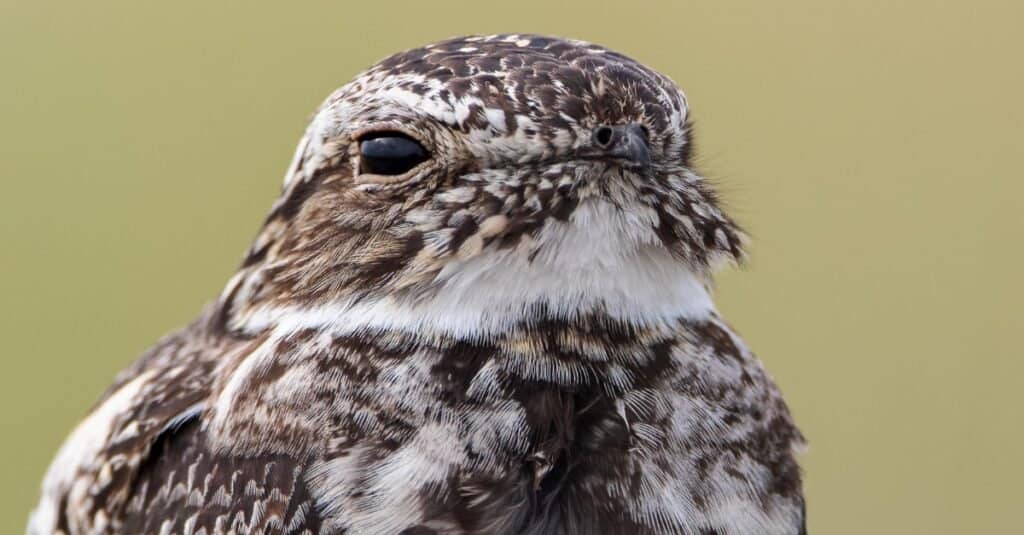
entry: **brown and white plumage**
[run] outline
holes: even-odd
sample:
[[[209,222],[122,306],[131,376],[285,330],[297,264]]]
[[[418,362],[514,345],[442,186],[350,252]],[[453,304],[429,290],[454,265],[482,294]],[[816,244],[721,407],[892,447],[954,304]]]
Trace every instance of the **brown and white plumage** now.
[[[533,36],[505,35],[451,40],[391,56],[334,93],[318,110],[287,173],[284,189],[239,271],[219,298],[193,324],[159,343],[121,376],[61,450],[45,480],[42,499],[30,522],[30,534],[181,533],[347,533],[525,533],[802,534],[803,500],[793,450],[803,442],[772,380],[714,309],[708,289],[714,267],[741,258],[742,233],[720,209],[710,186],[693,170],[687,100],[673,82],[628,58],[592,44]],[[428,154],[405,172],[383,174],[367,167],[366,142],[379,136],[399,136]]]

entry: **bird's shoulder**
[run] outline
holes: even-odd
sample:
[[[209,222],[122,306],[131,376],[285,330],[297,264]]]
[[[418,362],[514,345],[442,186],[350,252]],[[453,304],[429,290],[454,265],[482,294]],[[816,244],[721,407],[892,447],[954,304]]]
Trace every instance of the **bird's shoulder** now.
[[[176,533],[205,528],[209,534],[245,527],[247,532],[260,532],[253,527],[273,528],[269,532],[314,534],[317,530],[302,531],[316,523],[300,478],[301,462],[287,456],[267,454],[246,459],[224,454],[212,447],[203,424],[209,398],[235,363],[259,343],[253,340],[229,336],[217,329],[212,307],[191,325],[162,339],[117,378],[67,439],[44,478],[41,500],[30,518],[28,533]]]

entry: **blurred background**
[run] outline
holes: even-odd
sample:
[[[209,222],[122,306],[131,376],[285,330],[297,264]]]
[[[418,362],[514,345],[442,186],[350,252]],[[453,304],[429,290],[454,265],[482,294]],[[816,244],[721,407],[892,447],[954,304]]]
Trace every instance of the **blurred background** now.
[[[733,213],[753,234],[752,260],[745,270],[721,274],[718,304],[775,375],[812,446],[803,458],[811,534],[915,533],[1024,533],[1024,424],[1021,417],[1024,364],[1020,347],[1022,289],[1024,93],[1024,6],[1019,2],[842,2],[806,0],[779,3],[661,2],[305,2],[5,2],[0,5],[0,371],[0,533],[21,533],[45,469],[64,437],[120,369],[164,333],[187,322],[225,284],[271,203],[306,119],[323,97],[364,68],[389,53],[459,34],[524,31],[587,39],[615,48],[671,76],[685,88],[695,112],[701,168],[719,183]]]

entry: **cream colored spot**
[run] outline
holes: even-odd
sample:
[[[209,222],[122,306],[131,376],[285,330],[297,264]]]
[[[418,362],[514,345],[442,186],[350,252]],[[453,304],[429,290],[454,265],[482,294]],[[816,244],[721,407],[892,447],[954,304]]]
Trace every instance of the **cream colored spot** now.
[[[470,258],[479,254],[483,247],[483,237],[479,232],[467,238],[461,245],[458,250],[456,255],[459,259],[464,260]]]
[[[506,228],[508,224],[508,218],[504,215],[499,214],[487,218],[480,224],[478,233],[485,239],[495,236],[503,232]]]

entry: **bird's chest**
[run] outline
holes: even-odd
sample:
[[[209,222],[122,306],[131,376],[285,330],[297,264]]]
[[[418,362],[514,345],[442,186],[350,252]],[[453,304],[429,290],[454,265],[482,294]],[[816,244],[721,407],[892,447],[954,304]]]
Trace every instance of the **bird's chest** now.
[[[717,402],[692,389],[707,382],[686,369],[686,342],[650,334],[552,329],[546,332],[525,334],[486,344],[413,340],[407,336],[329,337],[301,332],[253,354],[258,361],[241,363],[223,404],[232,416],[212,428],[220,447],[245,452],[261,450],[309,459],[306,483],[336,529],[360,533],[396,533],[422,525],[454,533],[644,533],[663,521],[681,525],[704,517],[717,467],[731,462],[713,445],[720,421],[711,403],[724,404],[732,394],[724,387],[716,390]],[[731,359],[729,366],[742,366],[739,359]]]
[[[416,373],[384,380],[365,406],[339,418],[325,466],[345,483],[325,479],[321,488],[330,503],[348,503],[344,511],[371,511],[360,515],[340,514],[343,525],[368,528],[393,521],[395,528],[425,524],[450,529],[452,533],[644,533],[629,521],[630,497],[649,491],[652,477],[663,485],[680,474],[665,467],[671,461],[663,455],[661,440],[667,440],[667,417],[653,405],[668,403],[649,392],[646,402],[610,394],[598,385],[560,385],[545,381],[509,376],[488,387],[472,380],[453,380],[442,387],[415,379]],[[358,493],[342,496],[335,494],[342,488],[361,488]],[[387,516],[372,512],[390,510]],[[568,524],[578,531],[566,530]]]

